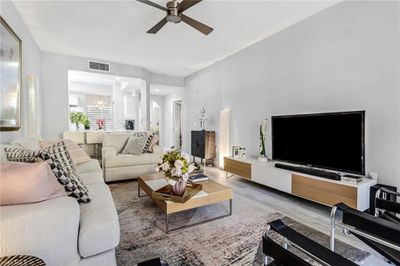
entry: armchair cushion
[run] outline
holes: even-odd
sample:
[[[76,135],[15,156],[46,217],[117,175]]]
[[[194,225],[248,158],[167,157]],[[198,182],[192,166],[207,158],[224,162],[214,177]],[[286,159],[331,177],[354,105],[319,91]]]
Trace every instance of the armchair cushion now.
[[[105,158],[105,164],[107,168],[131,166],[141,165],[152,164],[156,164],[160,161],[161,155],[160,148],[155,147],[159,145],[156,145],[152,148],[157,152],[151,153],[145,153],[140,155],[126,154],[119,154],[115,156],[112,156]]]

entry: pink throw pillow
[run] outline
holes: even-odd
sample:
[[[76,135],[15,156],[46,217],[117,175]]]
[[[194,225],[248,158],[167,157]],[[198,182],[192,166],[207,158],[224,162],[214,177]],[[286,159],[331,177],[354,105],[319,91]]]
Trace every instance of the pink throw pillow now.
[[[63,139],[69,153],[74,164],[76,165],[91,161],[91,158],[87,155],[85,151],[79,147],[79,145],[72,141],[73,140]],[[40,144],[41,148],[46,148],[53,144],[54,144],[60,141],[60,140],[56,141],[41,141]]]
[[[0,162],[0,206],[6,205],[31,203],[38,202],[62,196],[66,196],[63,186],[59,184],[53,172],[47,162],[28,163],[16,162]]]

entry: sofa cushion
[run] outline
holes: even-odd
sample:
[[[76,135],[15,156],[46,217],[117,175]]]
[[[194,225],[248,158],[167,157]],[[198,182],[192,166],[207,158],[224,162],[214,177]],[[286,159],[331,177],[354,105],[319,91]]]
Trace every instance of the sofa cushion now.
[[[89,184],[88,186],[93,200],[87,204],[80,204],[80,227],[78,245],[79,254],[83,257],[88,257],[114,248],[118,245],[120,237],[120,232],[118,216],[116,211],[110,191],[107,185],[103,184]]]
[[[109,134],[105,134],[103,137],[103,147],[113,147],[116,149],[117,153],[120,153],[123,149],[128,139],[131,135],[132,134],[122,133],[111,133]]]
[[[12,205],[0,207],[0,256],[20,254],[27,254],[39,257],[45,261],[46,265],[78,265],[80,257],[77,251],[80,211],[79,205],[75,199],[68,197],[60,197],[45,201],[31,204]]]
[[[107,168],[112,167],[116,167],[133,166],[137,165],[154,164],[158,163],[160,160],[160,154],[158,153],[145,153],[140,155],[124,154],[119,154],[115,156],[106,158],[106,166]]]
[[[80,175],[82,179],[86,185],[95,184],[104,184],[103,173],[101,172],[86,172],[88,173],[84,173],[80,174]]]
[[[76,170],[77,168],[78,173],[83,174],[83,173],[96,172],[102,172],[102,170],[100,166],[99,161],[96,159],[92,159],[88,162],[82,163],[83,164],[76,165]]]
[[[71,158],[75,165],[77,165],[91,161],[91,159],[86,152],[82,149],[74,142],[72,140],[64,139],[63,141],[65,144],[69,153],[70,153]],[[53,144],[54,144],[60,141],[60,140],[56,141],[39,141],[41,148],[46,148]]]
[[[15,146],[16,146],[30,150],[35,151],[39,150],[41,148],[39,142],[43,140],[41,137],[37,136],[28,136],[12,141],[11,144]]]

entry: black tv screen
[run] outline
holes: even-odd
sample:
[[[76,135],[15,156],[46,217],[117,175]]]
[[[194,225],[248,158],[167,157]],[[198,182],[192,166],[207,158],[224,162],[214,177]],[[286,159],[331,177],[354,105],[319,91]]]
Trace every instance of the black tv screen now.
[[[272,156],[274,160],[283,161],[292,163],[333,170],[365,175],[364,158],[364,129],[365,111],[357,111],[355,112],[325,113],[300,115],[278,116],[272,116]]]

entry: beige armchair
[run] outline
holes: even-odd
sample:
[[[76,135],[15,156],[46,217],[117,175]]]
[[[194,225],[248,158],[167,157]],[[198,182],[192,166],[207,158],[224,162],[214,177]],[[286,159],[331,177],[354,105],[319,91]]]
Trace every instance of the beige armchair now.
[[[163,152],[162,148],[157,145],[153,146],[153,153],[144,153],[140,155],[125,154],[121,154],[121,152],[130,135],[125,133],[112,133],[103,135],[102,163],[105,181],[113,181],[131,179],[136,178],[143,174],[155,173],[155,168],[160,160]]]

